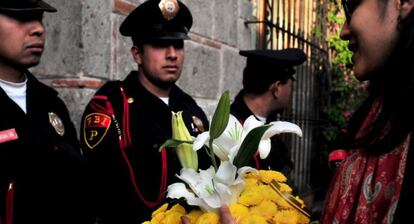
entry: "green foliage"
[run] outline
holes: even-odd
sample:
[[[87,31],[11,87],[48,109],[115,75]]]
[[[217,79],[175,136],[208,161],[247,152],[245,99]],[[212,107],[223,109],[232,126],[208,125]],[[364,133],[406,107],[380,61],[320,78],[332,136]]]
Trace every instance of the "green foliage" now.
[[[352,53],[348,48],[348,41],[341,40],[340,35],[341,27],[344,22],[344,17],[342,13],[342,8],[338,0],[329,1],[329,8],[326,18],[328,22],[329,36],[327,40],[332,52],[332,68],[330,72],[330,99],[327,106],[323,112],[324,120],[326,121],[323,125],[322,135],[327,145],[327,147],[338,138],[342,129],[346,127],[349,119],[352,114],[365,97],[365,92],[366,84],[360,82],[354,77],[352,69],[351,69],[346,66],[352,63]]]
[[[261,138],[267,129],[270,128],[270,125],[263,125],[265,126],[260,126],[255,128],[249,132],[244,140],[241,145],[239,151],[234,160],[233,164],[238,168],[240,168],[244,166],[248,166],[249,163],[253,157],[258,148]]]
[[[210,130],[210,138],[213,139],[217,138],[222,134],[226,127],[229,119],[230,109],[230,100],[229,91],[225,91],[222,95],[220,99],[217,107],[212,119]]]

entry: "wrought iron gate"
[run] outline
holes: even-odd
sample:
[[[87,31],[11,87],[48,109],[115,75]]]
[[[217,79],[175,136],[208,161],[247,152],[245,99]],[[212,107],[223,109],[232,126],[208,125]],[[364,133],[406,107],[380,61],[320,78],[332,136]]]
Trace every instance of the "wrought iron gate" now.
[[[246,25],[256,25],[256,41],[258,49],[280,49],[292,47],[303,49],[308,57],[307,63],[297,68],[296,76],[298,81],[294,82],[291,104],[292,103],[291,107],[281,115],[280,119],[290,121],[299,125],[302,129],[304,134],[302,138],[290,136],[285,138],[286,143],[290,144],[291,152],[291,157],[295,165],[292,177],[295,184],[301,193],[305,194],[311,190],[310,185],[310,172],[312,153],[315,149],[315,138],[317,138],[317,132],[315,131],[318,127],[319,102],[323,100],[321,81],[327,73],[328,55],[328,47],[326,42],[324,33],[325,29],[323,19],[326,9],[325,0],[256,0],[255,5],[255,14],[257,19],[254,21],[245,21]]]

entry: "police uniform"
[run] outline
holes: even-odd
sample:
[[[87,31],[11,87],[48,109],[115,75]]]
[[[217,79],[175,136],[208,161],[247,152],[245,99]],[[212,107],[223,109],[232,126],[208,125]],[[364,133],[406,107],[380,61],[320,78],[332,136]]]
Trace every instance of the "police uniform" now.
[[[169,184],[179,181],[176,177],[181,168],[177,155],[173,149],[158,150],[164,142],[172,137],[171,117],[173,112],[183,111],[183,119],[191,135],[195,136],[208,128],[208,121],[203,111],[189,95],[185,93],[176,85],[171,86],[168,105],[150,92],[140,83],[137,71],[133,71],[122,81],[111,81],[106,83],[96,94],[88,105],[83,116],[81,129],[82,133],[80,137],[89,168],[91,184],[91,190],[94,196],[90,209],[98,218],[100,223],[138,223],[151,219],[151,213],[165,202],[166,188]],[[162,1],[166,7],[179,7],[179,11],[174,18],[165,18],[161,11],[160,0],[154,1],[150,0],[142,4],[131,13],[122,24],[120,29],[121,33],[127,36],[139,35],[132,32],[141,32],[139,38],[145,42],[155,39],[186,39],[186,33],[191,25],[191,15],[185,5],[180,2],[172,1]],[[145,23],[141,20],[144,13],[147,17]],[[134,26],[141,27],[138,31],[133,31]],[[199,154],[199,160],[204,160],[203,156]],[[137,25],[133,22],[142,23]]]
[[[21,108],[10,99],[1,87],[0,90],[0,145],[0,204],[2,223],[11,223],[15,224],[24,223],[78,223],[77,217],[79,213],[78,200],[79,180],[76,172],[80,170],[80,147],[74,126],[70,119],[69,114],[63,102],[57,97],[57,92],[36,80],[37,79],[27,71],[27,113],[23,112]]]
[[[237,95],[231,106],[231,114],[235,116],[242,124],[249,116],[254,115],[253,113],[246,104],[243,97],[247,93],[261,94],[269,88],[269,86],[277,80],[286,80],[292,78],[295,71],[292,67],[302,63],[306,60],[306,56],[302,50],[298,49],[286,49],[282,50],[256,50],[240,51],[240,55],[247,57],[246,68],[245,66],[243,77],[243,88]],[[271,137],[271,145],[272,147],[268,157],[261,160],[257,152],[249,165],[258,169],[270,169],[280,171],[289,176],[291,170],[293,169],[293,163],[290,158],[288,149],[280,137],[278,135]],[[275,114],[273,114],[267,118],[267,122],[271,122],[270,118]]]
[[[77,139],[77,134],[66,107],[55,90],[39,82],[29,71],[24,71],[27,78],[25,99],[24,99],[26,112],[11,98],[3,87],[0,87],[0,196],[0,222],[4,224],[51,223],[79,223],[78,216],[81,212],[78,205],[80,185],[77,174],[80,170],[81,160],[80,145]],[[33,14],[37,15],[44,12],[56,12],[55,8],[42,1],[36,0],[1,0],[0,5],[0,13],[16,19],[22,18],[27,19]]]

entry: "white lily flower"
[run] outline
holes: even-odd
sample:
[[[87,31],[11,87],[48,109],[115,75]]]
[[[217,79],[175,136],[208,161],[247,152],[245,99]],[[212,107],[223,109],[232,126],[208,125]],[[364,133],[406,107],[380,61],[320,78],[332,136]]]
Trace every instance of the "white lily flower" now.
[[[283,121],[275,121],[270,123],[270,128],[266,130],[261,139],[259,146],[259,154],[261,159],[265,159],[269,155],[271,148],[271,143],[270,138],[275,135],[283,133],[293,133],[299,136],[300,137],[302,137],[302,132],[301,128],[297,125],[289,122]]]
[[[232,115],[229,116],[229,121],[224,131],[220,137],[214,140],[213,145],[213,151],[216,156],[222,161],[230,160],[232,154],[237,154],[238,149],[246,136],[248,132],[255,128],[264,124],[263,122],[259,121],[253,116],[248,117],[244,123],[244,126],[239,122],[237,118]],[[199,135],[198,135],[193,144],[193,149],[197,150],[203,147],[203,145],[209,146],[209,142],[210,138],[208,130]]]
[[[264,122],[258,121],[253,115],[248,117],[245,121],[243,126],[233,115],[230,115],[228,123],[225,130],[219,138],[213,140],[213,153],[223,161],[229,160],[232,161],[236,155],[244,139],[251,130],[257,127],[264,125]],[[262,137],[258,148],[261,160],[267,157],[271,148],[270,137],[277,134],[284,133],[294,133],[302,137],[302,132],[299,126],[289,122],[279,121],[269,123],[271,127],[266,131]],[[203,147],[203,145],[208,146],[210,138],[209,132],[203,132],[202,134],[198,135],[193,144],[193,149],[197,150]]]
[[[202,170],[198,173],[191,169],[187,169],[183,168],[178,176],[182,180],[190,187],[191,191],[182,183],[177,183],[170,185],[169,184],[167,197],[176,199],[184,197],[189,205],[199,206],[203,211],[214,211],[225,204],[235,203],[237,199],[244,187],[244,183],[243,179],[246,172],[255,172],[255,169],[248,167],[244,167],[238,170],[235,166],[228,161],[224,161],[219,167],[219,168],[215,174],[213,166],[206,170]],[[236,176],[236,170],[237,172],[237,179]]]

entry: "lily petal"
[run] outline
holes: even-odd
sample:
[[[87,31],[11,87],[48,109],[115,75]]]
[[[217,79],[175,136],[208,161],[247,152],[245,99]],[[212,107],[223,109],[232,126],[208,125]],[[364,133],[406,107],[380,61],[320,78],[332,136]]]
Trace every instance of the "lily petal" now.
[[[199,134],[196,138],[193,143],[193,150],[197,151],[198,150],[204,146],[204,145],[208,143],[209,139],[210,139],[209,132],[204,132],[200,134]]]
[[[300,137],[302,137],[302,132],[301,128],[297,125],[289,122],[281,121],[274,121],[276,122],[271,122],[271,127],[263,134],[262,139],[267,139],[274,135],[282,133],[292,133],[296,134]]]
[[[237,170],[236,166],[235,166],[228,161],[224,161],[219,167],[217,172],[214,178],[214,183],[222,183],[228,186],[234,182]]]
[[[258,149],[259,151],[259,155],[261,159],[266,159],[269,154],[271,150],[271,141],[268,137],[268,139],[264,139],[260,141]]]
[[[264,125],[264,122],[260,121],[255,118],[256,117],[252,115],[250,116],[245,120],[244,125],[244,130],[247,136],[248,131],[249,132],[253,129],[260,126]]]
[[[184,198],[187,200],[189,200],[195,198],[195,196],[192,192],[188,191],[188,190],[184,183],[175,183],[170,185],[169,185],[167,189],[168,192],[166,197],[175,199]]]

